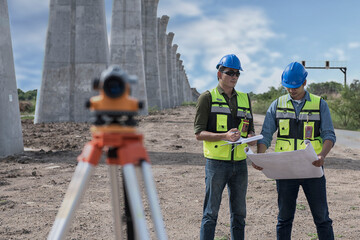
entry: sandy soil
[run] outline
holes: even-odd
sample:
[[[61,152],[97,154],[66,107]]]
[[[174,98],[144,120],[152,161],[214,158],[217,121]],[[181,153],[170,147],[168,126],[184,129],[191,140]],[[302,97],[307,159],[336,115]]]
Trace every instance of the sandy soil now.
[[[20,155],[0,159],[0,239],[45,239],[51,228],[77,163],[76,158],[80,153],[85,143],[90,140],[89,124],[64,123],[35,125],[27,120],[22,122],[25,148],[32,148]],[[170,239],[198,239],[204,193],[204,160],[202,156],[202,143],[195,140],[193,130],[194,107],[181,107],[174,109],[170,109],[140,118],[138,130],[145,135],[144,143],[149,153],[167,234]],[[333,220],[336,239],[360,239],[360,171],[359,150],[335,146],[326,160],[325,172],[327,179],[327,188],[330,216]],[[103,159],[92,176],[87,190],[73,220],[67,239],[114,239],[108,169]],[[249,184],[247,198],[247,216],[246,239],[276,239],[275,230],[277,211],[275,182],[249,166]],[[299,194],[297,211],[293,231],[293,239],[316,239],[316,233],[311,214],[302,190]],[[224,191],[216,233],[217,239],[229,239],[229,216],[227,191]],[[256,116],[256,132],[260,132],[262,117]],[[145,201],[145,213],[149,216],[149,209]],[[148,220],[148,226],[153,232],[152,221]]]

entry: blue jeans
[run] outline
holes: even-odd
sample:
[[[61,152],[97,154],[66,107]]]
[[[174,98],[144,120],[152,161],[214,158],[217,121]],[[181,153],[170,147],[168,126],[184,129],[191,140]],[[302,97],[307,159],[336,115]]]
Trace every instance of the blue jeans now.
[[[216,225],[223,191],[226,185],[228,190],[229,200],[231,228],[231,239],[239,240],[244,239],[245,231],[246,203],[246,195],[248,180],[247,164],[246,160],[240,161],[227,161],[211,160],[207,159],[205,168],[206,176],[205,181],[206,187],[206,191],[203,210],[203,216],[201,224],[200,235],[200,240],[213,240],[214,238]]]
[[[278,180],[277,179],[278,203],[279,210],[277,228],[277,240],[286,240],[291,239],[291,235],[292,225],[296,209],[296,202],[300,185],[301,185],[307,199],[317,230],[319,240],[334,240],[334,235],[332,225],[332,221],[329,217],[329,215],[326,194],[326,180],[324,175],[320,178],[302,179]]]

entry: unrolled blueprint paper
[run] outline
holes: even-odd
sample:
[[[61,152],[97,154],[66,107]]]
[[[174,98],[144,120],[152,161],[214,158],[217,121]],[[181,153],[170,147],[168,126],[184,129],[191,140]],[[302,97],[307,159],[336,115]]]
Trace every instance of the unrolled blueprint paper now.
[[[269,178],[274,179],[291,179],[314,178],[318,178],[323,176],[323,171],[322,167],[316,167],[311,163],[317,159],[317,155],[313,147],[309,141],[306,148],[302,150],[298,150],[287,152],[282,152],[264,153],[256,154],[252,153],[251,149],[247,152],[247,156],[249,160],[253,162],[254,164],[263,168],[262,172]]]

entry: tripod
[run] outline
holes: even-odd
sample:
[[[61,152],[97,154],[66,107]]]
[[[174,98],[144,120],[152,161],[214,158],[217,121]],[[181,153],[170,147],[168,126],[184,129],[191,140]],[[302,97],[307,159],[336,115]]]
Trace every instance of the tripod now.
[[[60,209],[56,217],[55,222],[47,239],[64,239],[69,227],[74,214],[87,187],[90,177],[102,154],[102,150],[105,149],[107,153],[107,157],[106,162],[109,166],[110,179],[114,220],[114,227],[116,239],[122,239],[122,230],[119,193],[120,189],[118,179],[118,170],[119,164],[122,168],[123,174],[124,192],[126,196],[125,207],[129,207],[132,221],[128,225],[128,239],[136,239],[140,240],[151,239],[147,230],[141,196],[135,172],[135,166],[141,166],[144,183],[148,198],[156,233],[158,239],[167,239],[155,187],[148,156],[146,151],[142,144],[143,136],[136,133],[133,128],[127,127],[110,125],[102,127],[93,126],[91,129],[92,133],[92,140],[86,144],[81,154],[78,158],[79,162],[69,186]]]

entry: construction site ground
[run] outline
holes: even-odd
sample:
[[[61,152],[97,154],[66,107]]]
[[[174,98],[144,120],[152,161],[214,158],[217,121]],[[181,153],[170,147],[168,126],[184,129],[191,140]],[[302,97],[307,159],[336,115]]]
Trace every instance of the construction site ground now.
[[[0,159],[0,239],[45,239],[51,228],[77,164],[77,158],[86,142],[92,140],[88,123],[67,123],[35,124],[30,120],[22,120],[24,145],[26,149],[25,153]],[[139,121],[138,131],[144,134],[144,144],[150,156],[153,173],[167,234],[169,239],[199,239],[199,233],[205,187],[205,161],[202,154],[202,143],[196,140],[193,133],[194,107],[188,106],[165,110],[146,116],[138,117]],[[360,233],[360,150],[336,144],[326,159],[325,170],[327,181],[327,196],[336,239],[359,239]],[[103,158],[90,179],[89,186],[76,212],[66,239],[114,239],[114,235],[108,167]],[[248,162],[249,180],[247,200],[246,239],[276,239],[277,205],[277,198],[275,181],[264,176],[262,172],[254,170]],[[316,239],[316,231],[308,204],[302,191],[300,189],[293,229],[293,239]],[[230,239],[230,224],[227,192],[225,189],[216,230],[216,238],[220,240]],[[149,231],[153,239],[155,239],[148,203],[144,199]],[[255,115],[256,134],[260,134],[263,116]],[[271,145],[270,152],[274,150],[274,144]]]

